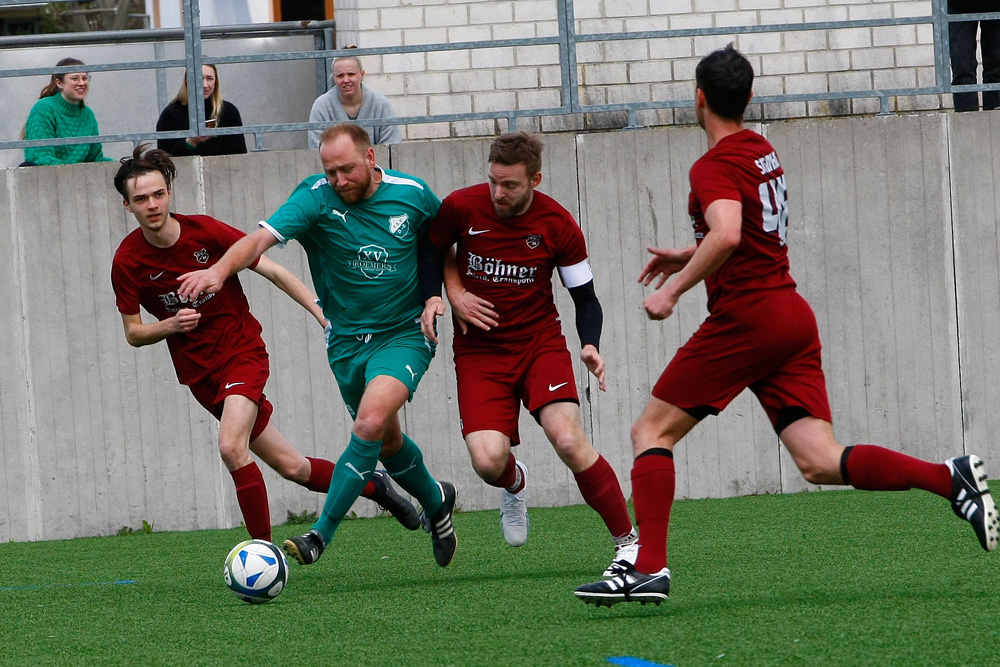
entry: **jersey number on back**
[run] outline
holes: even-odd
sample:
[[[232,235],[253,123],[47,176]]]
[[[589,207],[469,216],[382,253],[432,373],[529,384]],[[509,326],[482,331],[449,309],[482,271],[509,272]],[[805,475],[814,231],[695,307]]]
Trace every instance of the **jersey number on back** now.
[[[763,228],[765,232],[770,233],[777,231],[781,246],[786,246],[786,240],[788,215],[785,177],[783,175],[760,184],[758,189],[762,205]]]

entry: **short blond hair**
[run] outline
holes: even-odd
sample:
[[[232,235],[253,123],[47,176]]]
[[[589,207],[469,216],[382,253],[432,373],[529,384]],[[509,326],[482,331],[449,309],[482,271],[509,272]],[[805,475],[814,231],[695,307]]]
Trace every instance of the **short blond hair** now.
[[[353,123],[342,123],[333,125],[327,127],[322,133],[319,140],[320,148],[325,143],[334,139],[342,135],[346,135],[350,137],[358,148],[363,152],[372,147],[371,140],[366,129]]]

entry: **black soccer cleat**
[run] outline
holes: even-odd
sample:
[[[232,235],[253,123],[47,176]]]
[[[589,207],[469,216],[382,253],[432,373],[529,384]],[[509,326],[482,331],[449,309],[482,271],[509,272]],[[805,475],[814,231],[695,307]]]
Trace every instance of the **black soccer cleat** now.
[[[420,514],[420,521],[425,531],[431,534],[434,557],[439,566],[446,567],[452,560],[457,549],[457,536],[452,522],[456,497],[456,490],[453,484],[449,482],[439,482],[443,497],[442,505],[433,517],[428,517],[425,512]]]
[[[375,487],[375,491],[369,498],[377,504],[384,510],[389,512],[399,523],[409,530],[417,530],[421,525],[420,518],[414,506],[396,490],[386,470],[377,470],[372,476],[371,480]]]
[[[951,472],[952,484],[951,504],[956,515],[972,524],[981,545],[988,552],[996,549],[998,540],[998,516],[996,506],[986,482],[987,476],[983,461],[974,454],[948,459],[945,463]]]
[[[320,557],[324,550],[325,546],[319,533],[314,530],[310,530],[309,532],[301,536],[291,537],[285,540],[283,544],[285,552],[291,557],[303,565],[307,565],[315,563]]]
[[[665,568],[654,574],[646,574],[638,571],[631,564],[618,571],[613,577],[578,587],[573,593],[585,603],[600,606],[611,606],[620,602],[639,602],[643,605],[649,602],[659,605],[668,597],[671,577],[669,569]]]

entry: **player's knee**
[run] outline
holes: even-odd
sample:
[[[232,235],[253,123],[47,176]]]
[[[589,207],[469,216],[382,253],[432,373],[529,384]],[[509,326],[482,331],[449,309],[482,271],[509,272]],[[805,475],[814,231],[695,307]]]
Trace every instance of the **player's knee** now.
[[[373,412],[360,412],[354,422],[353,433],[363,440],[371,442],[377,442],[383,440],[386,428],[386,420],[383,415]]]
[[[656,439],[656,433],[647,424],[640,420],[633,424],[630,431],[630,437],[633,447],[633,453],[636,455],[652,447],[653,443]]]
[[[472,465],[478,476],[485,481],[493,481],[500,477],[504,472],[508,459],[507,455],[500,456],[490,452],[481,451],[470,454]]]
[[[813,484],[819,484],[824,483],[824,476],[823,472],[817,468],[809,467],[804,468],[800,468],[801,473],[806,482]]]
[[[249,451],[249,447],[243,443],[236,440],[220,437],[219,446],[220,457],[229,470],[234,470],[249,464],[252,460]]]
[[[842,483],[839,469],[834,469],[817,459],[810,459],[806,460],[797,460],[796,463],[803,477],[808,483],[817,485],[822,484],[838,484]]]
[[[300,484],[308,481],[310,474],[310,467],[308,462],[303,457],[301,460],[291,457],[284,457],[272,463],[271,467],[283,478]]]
[[[590,460],[593,447],[586,438],[581,434],[569,433],[564,436],[557,438],[552,443],[560,459],[572,469],[576,469],[586,460]]]

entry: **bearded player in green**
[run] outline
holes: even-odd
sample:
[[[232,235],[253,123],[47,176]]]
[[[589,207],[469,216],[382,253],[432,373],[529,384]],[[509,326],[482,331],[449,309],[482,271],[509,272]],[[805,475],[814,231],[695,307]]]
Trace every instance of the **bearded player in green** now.
[[[217,292],[229,276],[251,264],[269,248],[296,238],[307,252],[314,287],[327,318],[327,357],[354,423],[349,444],[337,462],[322,514],[307,534],[285,540],[285,550],[302,564],[315,563],[331,540],[335,530],[372,475],[379,459],[395,482],[422,503],[424,528],[431,534],[436,562],[443,567],[450,563],[458,544],[452,523],[456,488],[449,482],[436,482],[426,469],[420,448],[402,432],[397,412],[411,397],[434,355],[435,346],[422,335],[420,320],[424,305],[419,291],[417,265],[418,245],[441,202],[422,180],[377,166],[367,130],[351,123],[328,127],[321,136],[319,152],[325,174],[312,175],[299,184],[288,199],[260,228],[234,244],[214,266],[181,276],[180,298],[194,300],[201,294]]]

